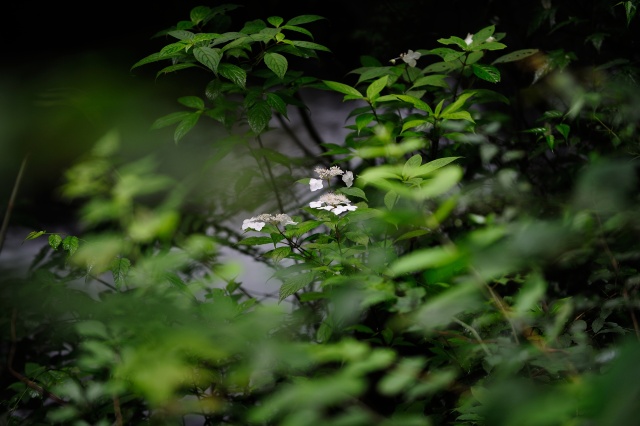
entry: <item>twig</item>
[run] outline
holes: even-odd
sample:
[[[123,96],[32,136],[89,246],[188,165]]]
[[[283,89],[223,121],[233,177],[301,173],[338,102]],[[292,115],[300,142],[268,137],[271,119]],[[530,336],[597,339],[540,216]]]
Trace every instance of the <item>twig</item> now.
[[[0,254],[2,251],[3,245],[6,238],[6,233],[8,228],[10,216],[14,206],[16,197],[17,197],[18,189],[22,179],[29,155],[27,152],[23,159],[15,182],[12,191],[7,207],[6,211],[0,231]]]

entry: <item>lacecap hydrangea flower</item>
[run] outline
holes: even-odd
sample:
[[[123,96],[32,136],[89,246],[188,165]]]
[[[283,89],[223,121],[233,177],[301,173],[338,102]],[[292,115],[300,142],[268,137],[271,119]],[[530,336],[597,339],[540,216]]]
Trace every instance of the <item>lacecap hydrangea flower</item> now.
[[[355,211],[357,208],[357,206],[352,206],[350,200],[345,196],[341,194],[332,193],[328,193],[323,195],[316,201],[310,202],[309,205],[312,208],[326,210],[338,215],[346,211]]]
[[[310,190],[315,191],[323,188],[323,181],[329,181],[333,177],[343,175],[342,179],[348,187],[352,186],[353,182],[353,173],[349,171],[345,172],[339,166],[333,166],[329,168],[317,167],[314,169],[315,173],[319,176],[319,179],[312,178],[309,180]]]
[[[242,230],[252,229],[257,231],[261,231],[261,230],[267,223],[272,224],[277,226],[279,225],[283,226],[290,225],[294,225],[298,223],[292,220],[291,217],[286,214],[278,214],[274,215],[268,214],[262,214],[243,221]]]
[[[469,33],[468,33],[467,37],[464,40],[467,46],[471,44],[472,44],[473,40],[473,34]]]

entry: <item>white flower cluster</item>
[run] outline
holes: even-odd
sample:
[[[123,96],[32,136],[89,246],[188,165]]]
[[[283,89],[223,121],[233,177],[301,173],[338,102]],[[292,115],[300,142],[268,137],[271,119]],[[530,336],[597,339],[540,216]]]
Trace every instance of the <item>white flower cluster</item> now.
[[[344,195],[331,192],[323,195],[316,201],[310,202],[309,207],[330,211],[337,215],[347,211],[353,211],[357,209],[357,206],[352,206],[350,200]],[[318,166],[314,171],[321,179],[310,179],[310,188],[312,192],[323,188],[323,180],[329,181],[333,176],[342,176],[342,181],[350,188],[353,184],[353,172],[349,171],[344,171],[335,165],[328,169]]]
[[[339,166],[333,166],[328,169],[320,167],[316,167],[314,170],[320,179],[311,178],[309,182],[310,188],[311,191],[315,191],[323,188],[323,180],[329,181],[332,177],[342,175],[342,179],[345,184],[349,187],[351,187],[353,183],[353,173],[350,171],[343,171]]]
[[[321,196],[317,201],[310,202],[309,207],[330,211],[337,215],[347,211],[353,211],[357,209],[357,206],[352,206],[350,200],[344,195],[331,192]],[[286,214],[262,214],[243,221],[242,230],[246,230],[251,229],[257,231],[261,231],[266,224],[271,224],[277,226],[295,225],[298,222],[294,222],[291,217]],[[323,181],[327,181],[336,176],[342,176],[342,180],[348,187],[352,187],[354,177],[351,171],[344,171],[337,166],[333,166],[329,169],[320,167],[315,168],[315,172],[321,179],[310,179],[310,188],[312,192],[323,188]]]
[[[352,206],[349,199],[345,196],[341,194],[332,193],[328,193],[323,195],[316,201],[310,202],[309,205],[311,208],[315,208],[330,211],[337,215],[338,215],[346,211],[355,211],[357,208],[357,206]]]
[[[253,229],[259,232],[264,227],[266,223],[272,224],[278,226],[294,225],[298,223],[292,220],[291,217],[286,214],[278,214],[274,215],[268,214],[262,214],[243,221],[242,230]]]

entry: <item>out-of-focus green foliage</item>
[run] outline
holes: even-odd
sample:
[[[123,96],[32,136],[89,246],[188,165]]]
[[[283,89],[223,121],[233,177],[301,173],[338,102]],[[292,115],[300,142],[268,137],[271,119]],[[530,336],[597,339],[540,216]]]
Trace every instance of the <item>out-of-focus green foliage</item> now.
[[[153,153],[132,161],[120,158],[122,140],[115,129],[65,173],[62,196],[81,204],[77,236],[33,230],[25,245],[49,238],[24,277],[9,276],[0,283],[1,324],[12,382],[3,391],[6,424],[117,424],[342,425],[627,425],[638,417],[636,359],[640,354],[638,241],[638,90],[634,51],[610,58],[601,43],[627,36],[635,21],[635,2],[595,2],[623,30],[591,25],[590,17],[566,14],[570,3],[542,1],[527,31],[542,40],[570,29],[593,49],[590,63],[581,62],[569,37],[549,51],[535,45],[510,50],[509,35],[493,24],[435,40],[391,58],[361,57],[361,65],[339,81],[310,77],[294,65],[331,53],[310,30],[324,19],[312,14],[286,18],[277,15],[231,25],[235,4],[195,8],[174,27],[161,32],[168,44],[133,65],[133,69],[161,65],[158,77],[197,69],[211,78],[200,94],[179,97],[181,110],[156,119],[153,130],[172,126],[177,157],[207,119],[218,123],[203,160],[180,175],[162,172]],[[331,93],[351,108],[345,141],[318,142],[323,155],[313,159],[304,145],[295,156],[265,142],[277,123],[286,128],[291,107],[305,108],[300,91]],[[237,266],[222,254],[230,249],[271,270],[260,283],[267,291],[240,281]],[[503,83],[518,67],[528,71],[529,82],[517,88]]]

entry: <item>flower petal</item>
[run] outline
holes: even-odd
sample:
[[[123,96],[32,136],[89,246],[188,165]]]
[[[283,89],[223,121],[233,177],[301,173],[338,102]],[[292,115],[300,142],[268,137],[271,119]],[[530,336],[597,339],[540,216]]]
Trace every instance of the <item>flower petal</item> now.
[[[323,188],[323,181],[324,180],[311,178],[309,182],[310,188],[311,191],[315,191]]]

